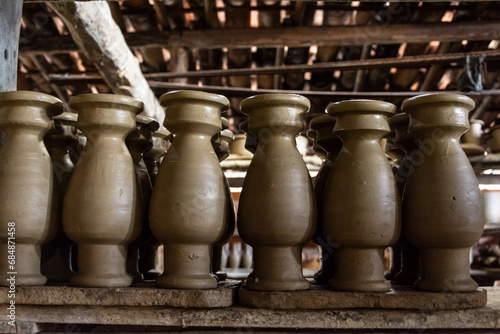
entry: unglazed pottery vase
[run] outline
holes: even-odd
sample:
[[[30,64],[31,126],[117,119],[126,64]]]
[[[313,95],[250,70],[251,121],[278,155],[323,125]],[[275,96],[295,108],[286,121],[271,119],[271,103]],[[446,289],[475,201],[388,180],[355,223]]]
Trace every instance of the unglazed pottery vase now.
[[[225,182],[226,208],[226,213],[224,217],[226,221],[224,224],[226,227],[226,231],[222,238],[215,243],[213,247],[212,262],[212,273],[216,275],[219,281],[227,279],[227,273],[222,268],[222,247],[230,240],[234,233],[236,216],[234,205],[228,180],[223,172],[223,177]],[[214,148],[220,162],[229,157],[230,147],[230,143],[234,139],[234,135],[232,131],[226,129],[221,131],[218,137],[219,144],[214,144]]]
[[[245,138],[244,147],[251,155],[255,154],[258,144],[258,138],[254,135],[248,131],[248,120],[247,120],[240,122],[240,129],[244,134],[245,132]]]
[[[417,96],[403,102],[402,110],[410,116],[409,133],[420,140],[420,146],[413,158],[414,171],[407,178],[403,198],[404,233],[408,240],[420,249],[421,269],[420,279],[414,284],[418,289],[429,291],[473,291],[477,289],[477,283],[469,276],[469,249],[480,239],[485,223],[484,202],[476,177],[468,160],[459,143],[459,138],[468,128],[468,114],[474,107],[474,101],[466,96],[448,93]]]
[[[247,277],[246,285],[249,289],[266,291],[277,290],[288,291],[309,289],[310,283],[302,276],[302,248],[312,237],[316,229],[316,204],[311,179],[303,159],[296,147],[295,138],[303,128],[303,114],[309,110],[310,104],[309,100],[302,96],[290,94],[266,94],[251,97],[242,101],[241,112],[249,116],[248,131],[257,138],[259,143],[247,172],[240,197],[237,220],[239,233],[244,242],[253,247],[254,272]]]
[[[136,115],[143,110],[143,102],[130,97],[108,94],[84,94],[72,98],[69,105],[80,114],[76,125],[86,136],[87,142],[76,165],[64,200],[63,215],[63,225],[66,235],[78,245],[78,272],[69,280],[72,285],[91,287],[112,287],[127,286],[132,283],[132,279],[126,272],[127,245],[138,237],[141,229],[142,210],[140,192],[137,183],[134,162],[125,144],[125,138],[136,127]]]
[[[334,248],[328,245],[327,241],[322,239],[321,234],[321,205],[323,201],[323,196],[329,175],[335,160],[342,147],[342,141],[332,132],[336,122],[335,118],[327,114],[313,118],[310,123],[310,131],[309,135],[313,137],[315,150],[314,151],[318,156],[323,155],[323,162],[315,179],[314,186],[314,190],[317,202],[318,212],[318,224],[314,240],[321,248],[321,268],[314,276],[315,281],[321,284],[327,284],[329,280],[333,277],[334,269]]]
[[[227,202],[224,179],[220,164],[212,146],[211,139],[221,128],[220,114],[228,108],[229,102],[224,96],[196,91],[176,91],[162,95],[160,102],[165,108],[165,126],[173,135],[172,144],[164,157],[157,176],[151,200],[149,218],[153,235],[164,244],[164,273],[155,280],[157,286],[167,288],[196,289],[217,288],[217,280],[211,274],[211,266],[212,246],[227,232],[227,223],[225,219]]]
[[[0,250],[2,254],[0,261],[0,285],[10,286],[9,278],[14,275],[16,285],[44,285],[48,279],[40,272],[41,246],[56,236],[59,211],[57,193],[54,184],[54,176],[51,160],[43,141],[43,137],[53,126],[52,117],[62,113],[63,106],[61,101],[47,94],[24,91],[0,92],[0,128],[7,138],[0,150]],[[9,247],[9,237],[11,242]]]
[[[327,285],[335,290],[384,292],[390,290],[391,285],[384,277],[384,248],[396,242],[400,236],[401,220],[400,197],[396,187],[393,173],[379,141],[390,131],[387,119],[395,110],[395,106],[387,102],[368,100],[352,100],[330,104],[326,109],[331,116],[338,117],[333,132],[343,141],[343,146],[334,163],[323,196],[321,229],[321,236],[330,246],[335,247],[335,264],[334,275]]]
[[[156,176],[157,174],[161,159],[165,154],[167,150],[170,143],[169,140],[171,135],[169,131],[164,127],[160,125],[160,128],[154,132],[153,132],[151,140],[153,145],[150,149],[144,152],[143,157],[145,163],[152,183],[154,186]]]
[[[397,243],[393,247],[392,259],[391,269],[386,274],[386,278],[392,280],[395,284],[402,285],[413,285],[415,281],[419,278],[420,272],[420,258],[418,248],[410,243],[402,233]],[[408,133],[409,117],[406,113],[401,113],[389,118],[389,124],[394,131],[395,135],[395,144],[406,153],[403,158],[399,163],[395,177],[399,192],[402,197],[405,185],[407,177],[413,172],[413,168],[412,163],[417,152],[419,145],[418,139]],[[402,219],[402,230],[404,228],[406,220]]]
[[[159,123],[152,118],[138,115],[136,119],[136,127],[127,137],[125,141],[134,162],[138,188],[140,192],[141,201],[140,201],[142,216],[142,220],[140,224],[142,227],[139,237],[128,246],[127,259],[127,271],[135,283],[141,281],[145,278],[139,269],[139,258],[144,261],[144,254],[139,254],[139,249],[147,244],[153,237],[149,227],[148,214],[149,203],[152,191],[152,183],[146,166],[143,157],[143,153],[147,150],[151,149],[153,145],[152,140],[152,132],[156,131],[159,127]],[[149,262],[156,263],[154,258],[147,261]]]
[[[64,197],[74,168],[74,165],[70,157],[70,152],[73,146],[77,142],[76,133],[76,128],[77,114],[73,113],[65,112],[59,115],[53,117],[55,127],[45,136],[44,141],[52,161],[54,172],[55,189],[58,191],[59,207],[62,211]],[[71,264],[71,254],[74,243],[65,235],[62,227],[61,214],[59,214],[58,227],[58,232],[55,238],[49,243],[43,246],[42,251],[42,274],[48,278],[48,282],[67,282],[74,273]]]

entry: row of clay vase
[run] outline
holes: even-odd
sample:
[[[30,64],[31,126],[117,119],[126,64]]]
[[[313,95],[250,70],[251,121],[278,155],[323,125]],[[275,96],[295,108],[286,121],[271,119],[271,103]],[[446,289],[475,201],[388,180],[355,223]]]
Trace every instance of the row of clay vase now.
[[[349,291],[388,291],[391,287],[389,280],[398,285],[412,285],[424,291],[474,291],[478,285],[470,278],[469,250],[481,236],[485,223],[483,198],[476,178],[466,155],[460,146],[459,138],[468,128],[468,114],[474,107],[474,102],[466,96],[445,93],[418,96],[404,101],[401,114],[393,115],[397,107],[383,101],[353,100],[330,104],[327,109],[328,114],[311,120],[310,136],[315,140],[314,149],[325,160],[315,183],[319,212],[319,224],[315,239],[323,248],[322,268],[314,277],[319,283],[327,283],[331,289]],[[392,170],[381,144],[381,138],[389,136],[392,128],[394,148],[400,151],[399,159]],[[384,276],[383,263],[383,249],[393,244],[392,268]]]
[[[247,98],[241,104],[241,111],[249,117],[240,127],[247,135],[246,148],[254,154],[243,185],[238,212],[238,230],[243,240],[253,248],[253,271],[246,280],[247,288],[257,290],[304,290],[311,285],[302,275],[301,249],[311,238],[323,247],[324,258],[322,270],[316,277],[333,289],[348,291],[388,291],[391,286],[383,273],[383,248],[396,243],[404,250],[408,243],[418,248],[420,260],[416,288],[430,291],[470,291],[478,288],[469,275],[468,250],[480,237],[484,223],[483,201],[475,176],[458,140],[468,127],[467,113],[474,107],[473,101],[465,96],[445,94],[419,96],[405,101],[402,108],[408,116],[408,134],[418,139],[414,146],[406,149],[406,165],[392,168],[381,145],[381,139],[390,133],[389,118],[397,108],[388,102],[365,100],[344,101],[327,106],[328,113],[311,122],[316,148],[326,159],[314,186],[304,162],[295,145],[295,138],[303,129],[303,115],[311,106],[305,97],[288,94],[267,94]],[[72,98],[69,105],[79,113],[77,125],[87,139],[64,196],[62,219],[65,234],[78,245],[77,271],[69,282],[82,286],[127,286],[133,281],[126,271],[127,253],[151,241],[164,244],[164,273],[154,280],[158,286],[166,288],[201,289],[214,288],[223,274],[213,257],[233,234],[235,215],[228,184],[218,162],[227,155],[215,153],[223,146],[221,112],[228,108],[229,102],[224,96],[194,91],[177,91],[162,95],[160,102],[165,108],[165,126],[172,134],[172,143],[157,171],[154,187],[141,187],[139,156],[145,148],[137,144],[135,159],[131,147],[141,134],[130,137],[128,150],[124,140],[136,129],[137,114],[142,111],[143,103],[132,98],[114,95],[82,95]],[[22,284],[43,284],[44,279],[40,272],[40,246],[55,236],[58,209],[50,159],[42,141],[44,133],[50,129],[51,117],[62,112],[62,105],[54,98],[34,93],[0,93],[0,128],[7,134],[7,141],[0,151],[1,241],[0,246],[7,252],[7,223],[16,222],[16,253],[23,259],[16,268]],[[153,234],[140,237],[146,223]],[[8,263],[2,258],[0,268],[5,274]]]

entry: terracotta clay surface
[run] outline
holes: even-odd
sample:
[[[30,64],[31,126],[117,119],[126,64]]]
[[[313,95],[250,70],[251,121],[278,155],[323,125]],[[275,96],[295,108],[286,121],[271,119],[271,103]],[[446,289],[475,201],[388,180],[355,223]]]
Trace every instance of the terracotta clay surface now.
[[[466,96],[448,93],[423,95],[404,101],[402,110],[410,116],[409,133],[420,140],[420,146],[413,158],[413,171],[407,178],[403,198],[404,233],[408,240],[420,249],[421,269],[420,279],[416,283],[416,287],[422,290],[435,291],[473,291],[477,289],[477,284],[469,275],[469,250],[479,239],[483,231],[485,220],[484,202],[476,177],[467,157],[459,144],[459,138],[468,128],[468,114],[474,107],[474,101]]]
[[[308,289],[310,284],[302,275],[301,251],[304,244],[311,239],[316,228],[316,204],[311,180],[304,162],[296,147],[295,138],[303,128],[302,118],[304,113],[308,111],[310,104],[307,99],[299,95],[279,94],[265,94],[245,99],[241,104],[241,111],[249,116],[248,131],[258,139],[258,146],[247,172],[240,197],[237,221],[239,233],[245,243],[253,247],[254,272],[249,275],[246,285],[251,290],[299,290]]]
[[[331,104],[326,108],[329,114],[338,118],[333,132],[343,141],[343,146],[336,159],[329,176],[323,198],[321,220],[321,236],[330,246],[335,247],[335,269],[333,278],[329,282],[329,287],[334,290],[351,291],[389,291],[391,285],[384,277],[383,254],[384,248],[398,241],[401,227],[400,198],[392,171],[380,143],[381,139],[390,131],[387,116],[393,114],[397,107],[387,102],[368,100],[351,100]]]
[[[86,135],[87,141],[73,173],[64,201],[63,216],[63,228],[68,237],[78,244],[78,273],[69,280],[72,284],[80,286],[98,287],[127,286],[131,284],[132,280],[125,270],[125,263],[127,255],[127,245],[137,237],[141,229],[140,223],[142,214],[140,192],[137,185],[134,162],[125,144],[125,138],[135,127],[137,114],[143,110],[143,103],[131,97],[107,94],[84,94],[72,98],[69,105],[79,113],[77,126]]]
[[[153,235],[164,244],[164,262],[165,268],[163,274],[156,279],[157,286],[167,288],[202,289],[217,288],[217,281],[211,274],[212,246],[226,233],[227,223],[225,219],[227,202],[223,173],[210,139],[221,130],[221,112],[228,108],[229,102],[224,96],[196,91],[176,91],[162,95],[160,102],[165,108],[166,115],[164,124],[173,136],[172,144],[164,157],[157,176],[151,200],[149,218]]]
[[[40,273],[40,264],[41,246],[51,240],[57,234],[57,223],[60,218],[58,194],[54,184],[54,177],[51,159],[43,142],[43,137],[53,126],[52,117],[62,113],[63,107],[61,100],[46,94],[24,91],[0,92],[0,128],[7,138],[0,151],[0,251],[2,255],[0,261],[0,285],[9,285],[10,272],[15,272],[15,285],[44,285],[47,279]],[[14,255],[14,263],[9,263],[8,254]],[[8,246],[8,237],[15,243]],[[14,252],[8,252],[15,245]]]

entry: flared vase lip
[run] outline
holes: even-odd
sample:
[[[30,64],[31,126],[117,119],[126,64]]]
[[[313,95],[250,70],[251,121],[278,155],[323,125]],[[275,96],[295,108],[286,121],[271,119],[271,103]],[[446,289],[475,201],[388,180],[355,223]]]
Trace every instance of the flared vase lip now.
[[[179,100],[182,102],[185,102],[182,100],[197,100],[203,102],[208,102],[220,105],[221,112],[226,111],[229,107],[230,102],[225,96],[218,94],[195,90],[174,90],[176,91],[171,91],[164,94],[160,97],[159,101],[162,106],[166,108],[172,101]]]
[[[333,124],[333,126],[336,122],[336,117],[330,115],[326,113],[319,116],[312,118],[309,124],[310,128],[310,129],[315,130],[327,124]]]
[[[227,118],[223,117],[221,117],[221,119],[222,129],[224,130],[229,128],[229,120]]]
[[[82,103],[86,104],[99,103],[118,104],[131,107],[134,109],[130,110],[136,114],[136,115],[140,113],[144,110],[144,103],[140,100],[134,97],[116,94],[92,93],[88,93],[86,94],[82,94],[71,97],[69,104],[72,109],[77,105]]]
[[[220,132],[220,136],[226,138],[226,140],[231,141],[233,141],[235,137],[234,133],[231,130],[225,129]]]
[[[31,101],[36,102],[46,103],[50,105],[49,109],[53,116],[61,115],[64,111],[64,106],[63,102],[59,99],[51,95],[45,93],[32,91],[21,90],[17,90],[13,91],[0,92],[0,101],[9,102],[22,102],[26,103],[27,99]]]
[[[414,107],[418,105],[433,103],[451,102],[455,102],[460,103],[468,107],[469,111],[475,108],[475,104],[474,100],[469,97],[465,95],[454,93],[430,93],[416,96],[406,99],[402,104],[402,108],[403,112],[407,112]]]
[[[382,114],[388,116],[395,113],[396,109],[397,109],[395,105],[389,102],[379,100],[365,99],[353,99],[351,100],[346,100],[330,103],[326,108],[327,113],[331,116],[335,117],[350,112],[358,112],[361,114]]]
[[[159,129],[160,125],[154,118],[148,116],[138,115],[136,118],[136,123],[142,124],[147,126],[151,132],[157,131]]]
[[[166,139],[170,137],[171,136],[171,132],[166,128],[162,125],[159,125],[159,128],[155,131],[153,132],[153,136],[155,136],[162,137]]]
[[[58,120],[75,123],[76,121],[77,123],[78,115],[78,114],[71,112],[64,112],[60,114],[53,117],[54,120]]]
[[[400,112],[388,118],[389,124],[392,128],[395,125],[403,124],[405,123],[409,123],[409,115],[403,112]]]
[[[266,93],[252,96],[245,99],[240,103],[240,111],[244,114],[248,115],[248,114],[255,106],[272,105],[276,105],[280,106],[287,105],[291,105],[297,107],[301,106],[304,112],[308,112],[310,108],[310,103],[309,99],[304,96],[296,94],[278,93]]]

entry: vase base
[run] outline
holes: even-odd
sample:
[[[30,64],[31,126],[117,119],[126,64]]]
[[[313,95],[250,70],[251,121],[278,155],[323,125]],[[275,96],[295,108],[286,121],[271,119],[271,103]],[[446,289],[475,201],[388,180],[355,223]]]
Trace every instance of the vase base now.
[[[77,274],[75,276],[71,277],[69,281],[71,285],[85,287],[126,287],[131,285],[133,281],[131,277],[127,275],[118,275],[98,276]]]
[[[329,289],[340,291],[363,292],[387,292],[391,290],[391,285],[389,281],[383,280],[369,281],[337,280],[333,277],[328,284]]]
[[[291,280],[273,280],[262,278],[258,278],[251,276],[249,276],[246,281],[245,285],[248,289],[252,290],[263,291],[289,291],[306,290],[310,288],[310,282],[305,279],[306,278]]]
[[[162,275],[156,278],[155,282],[156,286],[163,288],[176,289],[213,289],[217,288],[218,283],[216,278],[209,274],[205,275]]]

